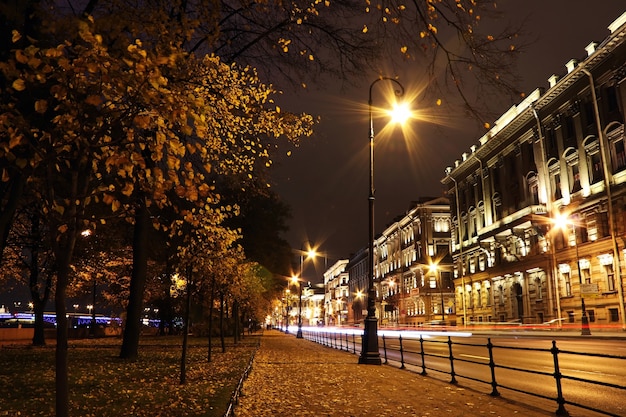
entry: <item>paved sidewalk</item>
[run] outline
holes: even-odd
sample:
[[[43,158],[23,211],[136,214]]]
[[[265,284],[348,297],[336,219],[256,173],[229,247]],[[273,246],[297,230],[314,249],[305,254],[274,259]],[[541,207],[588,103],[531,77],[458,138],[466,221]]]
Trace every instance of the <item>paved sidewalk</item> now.
[[[252,370],[244,385],[239,404],[235,409],[235,415],[250,417],[275,416],[391,417],[414,416],[443,417],[466,416],[539,417],[554,416],[553,412],[475,391],[460,384],[453,385],[437,379],[389,366],[359,365],[357,355],[322,346],[310,341],[274,330],[265,332],[261,340],[261,346],[255,357]]]

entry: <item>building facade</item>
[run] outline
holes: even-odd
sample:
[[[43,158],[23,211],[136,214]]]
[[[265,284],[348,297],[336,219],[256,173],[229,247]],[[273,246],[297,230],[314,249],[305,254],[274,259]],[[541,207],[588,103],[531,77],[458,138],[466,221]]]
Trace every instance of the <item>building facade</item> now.
[[[348,323],[348,316],[349,274],[346,268],[348,262],[347,258],[336,262],[324,272],[324,299],[325,313],[324,324],[330,326],[340,326]]]
[[[393,222],[374,240],[374,282],[377,294],[376,313],[380,326],[415,326],[444,321],[449,324],[456,323],[456,311],[452,280],[453,267],[451,253],[451,221],[449,199],[442,198],[425,198],[413,203],[407,213],[399,217]],[[346,266],[349,278],[348,283],[348,323],[353,324],[361,323],[366,315],[368,279],[368,249],[362,249],[351,257]]]
[[[626,13],[609,26],[610,34],[602,43],[589,43],[583,59],[568,61],[564,76],[550,76],[547,90],[538,89],[499,118],[490,131],[448,168],[442,182],[446,186],[452,205],[452,251],[457,312],[461,323],[509,322],[534,324],[550,322],[582,325],[585,316],[591,326],[625,326],[624,305],[624,261],[626,257],[626,148],[624,133],[626,94]]]

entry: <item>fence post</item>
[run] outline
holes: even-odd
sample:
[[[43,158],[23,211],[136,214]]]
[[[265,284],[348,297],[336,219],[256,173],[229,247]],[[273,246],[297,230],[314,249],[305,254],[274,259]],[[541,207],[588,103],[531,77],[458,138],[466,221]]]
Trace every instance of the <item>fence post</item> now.
[[[495,374],[495,362],[493,356],[493,345],[491,342],[491,338],[488,338],[487,349],[488,347],[489,357],[489,365],[491,372],[491,376],[492,382],[491,381],[492,388],[492,392],[489,394],[492,396],[500,396],[500,395],[497,389],[497,384]]]
[[[449,336],[448,335],[448,340],[449,352],[450,366],[451,370],[450,375],[451,373],[451,379],[450,383],[455,384],[457,383],[456,376],[455,378],[454,363],[454,359],[453,354],[451,337]]]
[[[403,350],[402,336],[400,334],[399,336],[400,351],[401,359],[401,365],[400,369],[405,369],[404,357]]]
[[[420,344],[420,352],[422,364],[422,370],[421,375],[427,375],[427,373],[425,363],[425,358],[424,345],[423,335],[420,334],[420,340],[419,338]]]
[[[556,345],[556,341],[552,340],[552,345],[551,351],[554,361],[554,376],[556,384],[557,392],[557,396],[556,400],[558,404],[558,408],[556,411],[556,415],[561,416],[569,416],[569,414],[566,410],[564,404],[565,404],[565,400],[563,396],[561,383],[562,375],[560,371],[558,356],[559,350]]]
[[[353,353],[356,354],[356,346],[355,337],[355,333],[352,334],[353,338],[352,336],[353,344]]]
[[[383,333],[382,338],[383,346],[384,360],[384,364],[388,364],[387,356],[386,339],[385,335]]]

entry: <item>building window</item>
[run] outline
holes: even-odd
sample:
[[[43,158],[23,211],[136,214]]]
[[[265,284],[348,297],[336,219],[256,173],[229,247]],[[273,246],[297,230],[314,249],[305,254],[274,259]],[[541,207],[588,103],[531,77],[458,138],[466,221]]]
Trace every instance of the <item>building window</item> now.
[[[492,304],[492,289],[488,282],[485,282],[485,286],[487,299],[487,306],[491,306]]]
[[[566,151],[564,156],[567,162],[568,169],[569,183],[570,187],[569,188],[571,193],[574,193],[582,189],[580,180],[579,161],[578,154],[576,150],[571,148]]]
[[[614,173],[623,170],[626,166],[626,151],[624,141],[623,127],[619,128],[609,133],[609,139],[611,150],[611,157],[613,165]]]
[[[565,297],[569,297],[572,296],[571,279],[571,275],[569,271],[569,269],[567,272],[563,272],[561,273],[562,277],[563,287],[563,292]]]
[[[536,287],[536,298],[537,300],[541,300],[543,299],[543,295],[542,280],[539,278],[538,277],[535,281]]]
[[[530,201],[530,205],[539,205],[539,198],[538,179],[536,173],[532,173],[527,176],[527,183]]]
[[[482,299],[481,290],[482,289],[478,288],[476,290],[478,305],[478,307],[482,307]]]
[[[499,301],[499,305],[504,305],[505,301],[504,294],[504,290],[502,285],[501,284],[498,288]]]
[[[548,162],[548,167],[550,179],[550,184],[553,195],[553,200],[558,200],[562,198],[561,187],[561,181],[560,168],[558,160],[553,159]]]
[[[610,308],[608,309],[609,313],[609,321],[612,322],[618,322],[619,320],[619,313],[617,308]]]
[[[604,176],[603,171],[602,161],[600,152],[598,139],[592,136],[586,140],[584,144],[585,150],[587,156],[588,174],[590,183],[593,184],[597,183],[603,180]]]
[[[587,314],[588,316],[589,322],[593,322],[592,323],[596,321],[595,316],[595,310],[587,310]]]
[[[616,290],[615,284],[615,280],[613,267],[612,263],[608,265],[604,265],[606,276],[607,287],[607,291],[611,292]]]

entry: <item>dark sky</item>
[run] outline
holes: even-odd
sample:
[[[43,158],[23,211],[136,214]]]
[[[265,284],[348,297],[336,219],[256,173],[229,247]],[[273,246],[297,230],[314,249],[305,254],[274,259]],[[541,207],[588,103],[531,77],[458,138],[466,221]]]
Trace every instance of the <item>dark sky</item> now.
[[[290,231],[284,236],[294,248],[300,248],[307,240],[320,247],[331,260],[345,258],[367,244],[369,179],[368,175],[368,127],[367,114],[356,109],[355,104],[367,105],[370,84],[378,75],[373,73],[359,86],[342,92],[330,83],[328,88],[317,86],[309,92],[290,99],[298,108],[289,110],[305,111],[322,116],[315,137],[305,142],[275,168],[275,189],[292,209],[293,218],[289,221]],[[447,121],[456,127],[444,127],[413,121],[412,128],[416,134],[406,142],[400,134],[375,142],[375,222],[377,234],[398,215],[406,211],[412,201],[423,196],[440,196],[443,192],[441,182],[445,167],[450,166],[485,133],[460,116]],[[607,27],[626,10],[624,0],[523,0],[498,1],[499,9],[505,12],[505,19],[515,22],[528,18],[528,40],[536,40],[519,60],[518,71],[523,80],[522,91],[529,93],[538,87],[548,88],[547,80],[552,74],[565,75],[565,63],[574,58],[582,59],[586,54],[584,48],[592,41],[602,41],[609,33]],[[378,83],[373,95],[374,105],[384,106],[384,87]],[[411,70],[402,69],[401,81],[407,88],[420,80],[410,80]],[[377,135],[384,123],[380,121],[375,127]],[[501,114],[510,107],[504,104]]]

